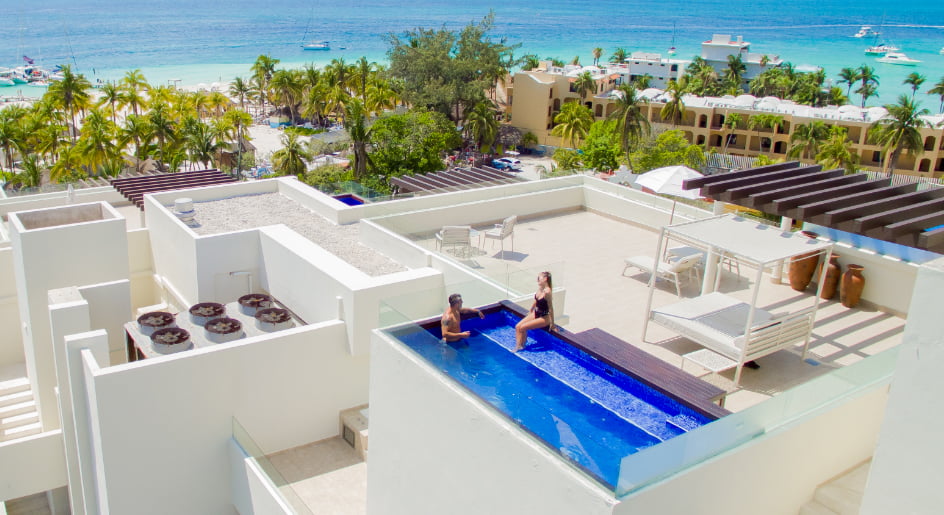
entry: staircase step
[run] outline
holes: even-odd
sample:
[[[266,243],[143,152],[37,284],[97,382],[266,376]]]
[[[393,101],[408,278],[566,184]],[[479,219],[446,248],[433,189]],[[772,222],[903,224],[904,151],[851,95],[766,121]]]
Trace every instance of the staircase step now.
[[[30,398],[30,400],[0,407],[0,419],[4,419],[27,412],[36,411],[36,404],[34,399]]]
[[[38,412],[34,410],[11,416],[4,418],[0,418],[0,430],[4,430],[10,428],[38,422]]]
[[[0,396],[21,391],[30,389],[30,383],[28,377],[18,377],[4,380],[0,380]]]
[[[11,393],[0,393],[0,409],[6,406],[17,404],[33,399],[33,395],[31,390],[27,389]]]
[[[799,515],[838,515],[836,512],[819,503],[815,501],[810,501],[800,508]]]
[[[7,429],[0,430],[0,441],[7,441],[32,435],[42,433],[42,428],[39,422],[33,423]]]
[[[42,492],[28,496],[6,501],[6,510],[7,515],[43,515],[52,513],[49,505],[47,496],[45,492]]]
[[[861,503],[868,478],[871,462],[869,460],[840,476],[818,487],[815,492],[813,498],[814,503],[817,503],[837,514],[844,515],[854,515],[859,513]]]

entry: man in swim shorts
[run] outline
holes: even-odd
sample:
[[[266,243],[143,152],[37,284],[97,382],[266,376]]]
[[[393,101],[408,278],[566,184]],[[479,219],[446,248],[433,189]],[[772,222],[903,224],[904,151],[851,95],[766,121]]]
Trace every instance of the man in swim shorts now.
[[[444,340],[450,342],[457,341],[470,336],[470,331],[461,331],[461,321],[462,315],[471,314],[477,314],[480,318],[484,319],[484,314],[480,311],[476,309],[462,307],[463,300],[460,294],[453,294],[448,297],[449,306],[442,316],[441,321],[442,335]]]

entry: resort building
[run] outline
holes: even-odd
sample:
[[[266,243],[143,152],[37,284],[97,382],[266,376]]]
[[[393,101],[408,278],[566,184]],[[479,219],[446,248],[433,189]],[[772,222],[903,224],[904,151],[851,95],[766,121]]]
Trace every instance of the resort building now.
[[[662,118],[660,113],[669,97],[663,90],[649,87],[640,94],[649,101],[641,106],[654,131],[673,129],[681,130],[688,141],[732,155],[745,156],[767,155],[775,159],[785,159],[791,146],[791,139],[797,127],[817,121],[846,128],[852,151],[860,157],[859,168],[870,170],[882,170],[884,163],[883,148],[869,142],[869,127],[888,113],[883,107],[861,108],[851,105],[816,108],[773,97],[758,98],[751,95],[712,97],[684,96],[685,114],[676,124]],[[554,147],[564,146],[560,138],[552,134],[554,119],[562,103],[580,100],[576,94],[561,86],[553,77],[541,72],[517,72],[508,90],[510,123],[523,132],[532,132],[542,145]],[[924,144],[922,153],[903,152],[896,163],[895,173],[939,178],[944,172],[944,115],[926,116],[927,126],[920,129]],[[607,89],[585,100],[597,120],[603,120],[615,110],[615,88],[601,82]],[[773,126],[758,123],[758,115],[779,122]],[[733,127],[725,122],[732,113],[739,115],[739,122]],[[805,162],[813,162],[813,157],[804,155],[800,158]]]
[[[701,57],[711,65],[720,76],[728,69],[728,62],[729,56],[739,56],[745,66],[745,71],[742,78],[745,86],[754,78],[769,67],[780,66],[783,61],[776,55],[750,53],[750,43],[743,41],[743,36],[738,36],[733,41],[730,35],[724,35],[714,34],[711,39],[703,42]]]
[[[686,204],[580,175],[442,192],[379,203],[342,202],[288,178],[219,184],[183,190],[144,190],[141,210],[110,186],[0,199],[0,461],[0,498],[12,514],[34,500],[50,512],[83,514],[484,513],[611,514],[646,513],[794,513],[835,502],[861,506],[863,514],[938,512],[941,450],[935,430],[942,420],[932,395],[942,387],[942,336],[936,299],[944,282],[944,265],[938,255],[807,224],[824,236],[815,239],[729,213],[720,201],[709,207]],[[757,359],[760,368],[739,370],[704,360],[703,345],[652,319],[650,310],[707,297],[755,306],[772,317],[747,329],[775,339],[776,350]],[[860,264],[866,269],[860,304],[852,309],[780,283],[790,255],[809,250],[839,252],[841,265]],[[656,282],[626,266],[628,257],[645,256],[657,267],[666,225],[674,232],[673,254],[707,241],[704,265]],[[514,353],[514,324],[534,302],[535,276],[553,273],[553,307],[560,334],[535,329],[525,350]],[[461,293],[466,306],[483,312],[461,323],[475,334],[465,343],[439,341],[439,320],[450,293]],[[817,306],[798,340],[782,331],[810,304]],[[445,226],[463,228],[466,240],[445,240]],[[714,240],[738,233],[752,236],[733,246]],[[729,335],[731,349],[763,341]],[[653,413],[629,429],[628,412]]]

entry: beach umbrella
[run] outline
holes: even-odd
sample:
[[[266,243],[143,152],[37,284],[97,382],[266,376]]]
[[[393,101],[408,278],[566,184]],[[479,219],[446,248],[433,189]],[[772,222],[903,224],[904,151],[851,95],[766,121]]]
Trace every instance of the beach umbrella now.
[[[699,199],[703,198],[697,189],[689,190],[682,189],[683,180],[696,178],[704,176],[700,172],[681,165],[676,165],[655,169],[639,175],[635,181],[636,185],[649,192],[668,195],[678,198]],[[677,200],[673,197],[673,204],[669,224],[671,225],[674,216]]]

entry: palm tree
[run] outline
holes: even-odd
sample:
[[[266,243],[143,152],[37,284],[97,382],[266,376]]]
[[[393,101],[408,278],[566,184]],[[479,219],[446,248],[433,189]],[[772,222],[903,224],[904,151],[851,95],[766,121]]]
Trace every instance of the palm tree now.
[[[637,77],[633,83],[636,89],[640,90],[644,90],[650,87],[653,76],[647,73],[646,73],[638,77]]]
[[[582,100],[585,100],[588,93],[593,93],[596,91],[597,85],[590,72],[586,71],[579,74],[576,78],[573,84],[573,87],[576,93],[580,96]]]
[[[596,47],[592,50],[593,62],[594,66],[598,65],[599,64],[599,60],[604,52],[603,48],[597,47]]]
[[[521,66],[522,71],[528,71],[536,69],[540,66],[540,60],[538,56],[534,54],[528,54],[523,56]]]
[[[622,150],[626,153],[627,162],[633,146],[645,135],[651,131],[650,123],[640,107],[641,103],[648,103],[648,99],[639,96],[637,90],[631,85],[623,85],[617,88],[617,99],[615,103],[616,108],[607,118],[616,121]]]
[[[939,109],[940,113],[944,113],[944,76],[926,93],[930,94],[939,95],[941,103]]]
[[[199,122],[190,130],[186,132],[185,139],[186,148],[191,161],[200,163],[207,169],[212,162],[214,158],[222,147],[211,127],[204,123]]]
[[[20,116],[11,109],[3,109],[0,113],[0,147],[3,151],[3,156],[11,171],[13,170],[14,150],[22,150],[23,134],[19,122]],[[0,166],[1,171],[3,166]]]
[[[911,86],[912,90],[912,94],[911,98],[914,99],[914,96],[922,84],[926,81],[926,77],[921,75],[916,72],[912,72],[904,79],[903,84]]]
[[[47,92],[69,116],[71,120],[70,132],[74,144],[77,137],[77,129],[75,117],[76,110],[87,106],[90,98],[89,91],[92,87],[91,83],[81,74],[74,74],[68,64],[61,67],[62,78],[50,85]]]
[[[479,149],[484,149],[489,148],[495,141],[500,125],[494,110],[484,102],[480,102],[467,112],[465,116],[465,127],[467,136],[473,140]]]
[[[885,154],[885,172],[893,173],[899,157],[903,150],[907,150],[916,155],[921,153],[924,149],[920,128],[929,126],[929,122],[921,117],[929,114],[928,110],[920,107],[912,100],[908,99],[905,95],[901,95],[897,103],[884,106],[888,114],[872,124],[869,130],[869,139],[871,143],[881,145]]]
[[[862,100],[861,107],[864,108],[867,99],[877,94],[877,87],[879,84],[879,77],[874,73],[874,69],[872,67],[865,65],[861,65],[858,69],[858,76],[861,85],[859,89],[857,89],[856,93],[862,95]]]
[[[370,159],[366,149],[369,142],[371,134],[371,130],[368,125],[366,109],[360,100],[354,99],[345,106],[346,114],[344,118],[345,127],[352,141],[355,178],[359,179],[365,176]]]
[[[366,96],[368,83],[373,77],[377,68],[377,63],[367,61],[366,57],[362,56],[355,64],[355,80],[357,87],[357,93],[359,94],[362,101],[366,101]]]
[[[282,148],[274,152],[272,156],[273,168],[278,175],[296,175],[303,174],[306,170],[306,161],[312,158],[311,154],[300,140],[297,134],[293,133],[289,133],[282,136]]]
[[[230,95],[238,99],[240,109],[245,111],[245,101],[250,92],[250,85],[241,77],[237,77],[230,83],[229,91]]]
[[[92,109],[87,116],[83,124],[81,136],[75,147],[82,157],[82,161],[86,165],[90,175],[99,175],[103,168],[112,168],[108,166],[115,160],[119,158],[119,152],[115,144],[116,134],[116,127],[99,109]]]
[[[154,130],[148,118],[131,114],[125,118],[124,125],[121,131],[120,138],[121,143],[133,142],[135,146],[135,156],[140,160],[144,160],[147,155],[147,148],[154,137]]]
[[[679,81],[671,80],[667,85],[665,90],[669,97],[659,114],[663,120],[671,120],[673,128],[677,126],[678,122],[681,121],[685,113],[685,106],[682,99],[687,86],[687,76],[683,76]]]
[[[82,162],[80,152],[73,147],[66,147],[62,148],[57,161],[50,169],[50,180],[59,183],[78,178],[84,175],[81,171],[81,166]]]
[[[829,137],[829,130],[823,121],[815,120],[808,124],[796,126],[790,138],[791,147],[788,151],[787,155],[792,158],[802,157],[803,158],[811,159],[819,153],[820,144]]]
[[[261,94],[259,98],[264,112],[266,99],[268,93],[269,83],[275,70],[275,66],[281,61],[266,54],[258,56],[251,68],[253,72],[258,89]]]
[[[742,85],[743,77],[746,72],[746,66],[740,54],[735,55],[729,55],[727,58],[727,67],[724,73],[725,80],[732,89],[736,87],[738,91],[742,90]]]
[[[626,49],[622,47],[617,47],[613,52],[609,58],[609,62],[619,64],[623,64],[628,56]]]
[[[555,126],[552,130],[552,135],[561,137],[565,143],[569,143],[571,147],[576,147],[580,141],[588,134],[590,126],[593,124],[593,115],[591,110],[577,102],[566,102],[562,107],[561,112],[554,117]]]
[[[859,69],[848,67],[840,69],[838,84],[847,84],[847,91],[846,95],[848,98],[851,94],[851,88],[855,82],[856,82],[860,79],[859,74]]]
[[[116,117],[117,105],[121,102],[122,94],[121,90],[117,85],[112,82],[107,82],[101,86],[100,91],[101,95],[97,103],[98,106],[108,105],[110,110],[113,124],[116,124]]]
[[[270,84],[276,99],[280,104],[288,107],[290,115],[290,123],[294,125],[295,121],[295,107],[298,103],[298,99],[301,95],[302,89],[301,83],[295,72],[291,70],[279,69],[272,76]]]
[[[169,109],[166,104],[160,103],[153,106],[147,116],[147,118],[154,135],[158,139],[159,165],[162,169],[167,152],[167,143],[173,140],[176,136],[176,122],[170,116]]]
[[[25,154],[20,165],[21,171],[13,177],[13,181],[17,182],[23,187],[28,188],[32,188],[41,186],[44,169],[37,158],[35,154]]]
[[[816,161],[820,163],[827,169],[843,168],[849,173],[855,173],[859,160],[859,156],[852,150],[852,142],[847,139],[847,129],[843,127],[834,125],[829,129],[829,137],[815,156]]]
[[[737,129],[741,121],[741,115],[737,113],[731,113],[726,116],[724,121],[722,124],[722,131],[724,135],[724,143],[722,153],[726,153],[727,148],[731,139],[728,130],[733,131]]]

